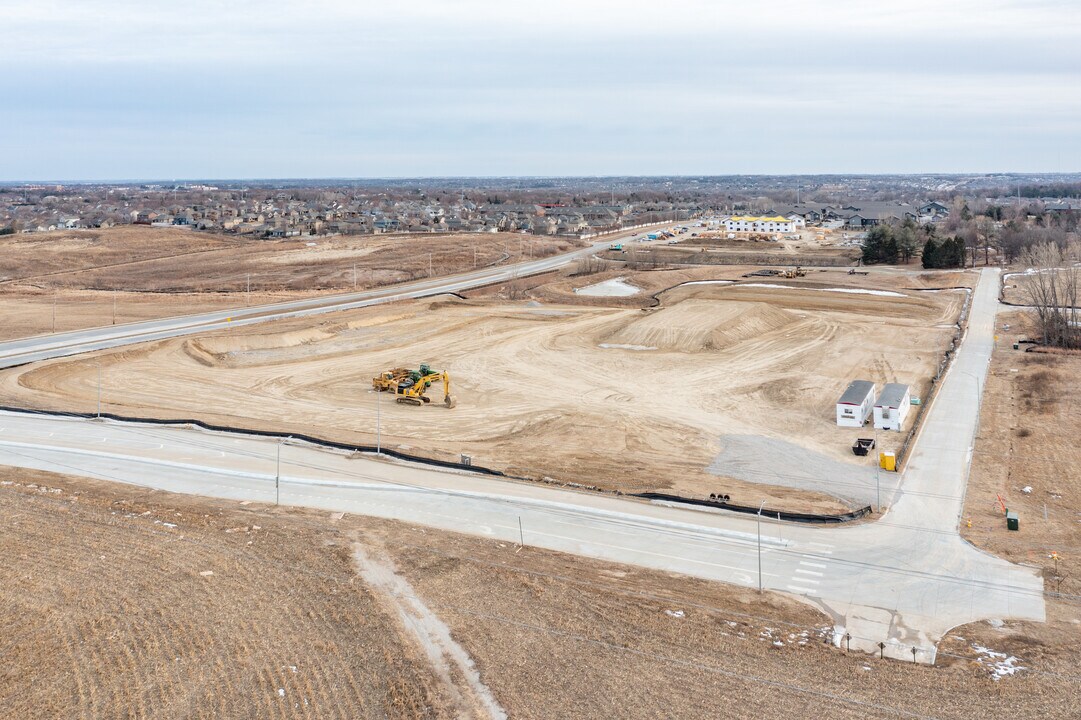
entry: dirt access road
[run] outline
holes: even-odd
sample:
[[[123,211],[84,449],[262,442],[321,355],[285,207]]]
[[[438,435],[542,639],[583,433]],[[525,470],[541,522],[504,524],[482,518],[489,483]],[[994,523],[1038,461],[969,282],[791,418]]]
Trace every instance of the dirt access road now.
[[[18,637],[0,668],[0,714],[13,718],[49,714],[106,718],[132,716],[352,718],[357,717],[442,718],[460,716],[422,654],[414,651],[409,635],[363,580],[349,552],[353,538],[390,559],[398,575],[451,632],[501,706],[514,718],[709,717],[725,706],[729,718],[756,718],[805,713],[810,706],[819,718],[985,718],[990,711],[1054,719],[1078,716],[1076,680],[1026,653],[1006,662],[978,649],[1007,653],[1002,634],[985,623],[957,629],[955,653],[939,653],[938,668],[882,660],[858,653],[850,655],[820,642],[828,621],[810,608],[787,598],[676,576],[376,519],[201,498],[43,473],[0,470],[0,551],[9,560],[0,566],[0,619],[5,638]],[[1002,673],[1007,664],[1026,668]]]

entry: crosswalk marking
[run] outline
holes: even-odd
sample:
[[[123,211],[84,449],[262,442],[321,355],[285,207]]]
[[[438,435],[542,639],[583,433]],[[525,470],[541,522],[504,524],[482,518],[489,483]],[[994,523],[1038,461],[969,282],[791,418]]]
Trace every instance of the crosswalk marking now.
[[[823,577],[824,574],[821,572],[814,571],[797,568],[795,571],[796,573],[810,575],[818,577]]]

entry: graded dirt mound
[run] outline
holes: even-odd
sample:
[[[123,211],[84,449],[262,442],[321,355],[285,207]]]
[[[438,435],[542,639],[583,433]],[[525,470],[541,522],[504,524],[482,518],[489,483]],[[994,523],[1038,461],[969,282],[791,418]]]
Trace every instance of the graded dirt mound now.
[[[799,320],[795,314],[766,303],[711,301],[691,299],[666,308],[643,315],[603,338],[601,342],[614,345],[645,347],[682,352],[698,352],[725,349],[746,340],[782,328]]]

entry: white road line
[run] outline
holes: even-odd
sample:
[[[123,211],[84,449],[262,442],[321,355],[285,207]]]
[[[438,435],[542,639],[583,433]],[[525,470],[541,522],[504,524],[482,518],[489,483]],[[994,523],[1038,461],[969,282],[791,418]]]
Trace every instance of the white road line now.
[[[821,568],[819,569],[824,569],[828,566],[822,563],[810,562],[803,560],[799,561],[799,565],[803,566]]]
[[[823,577],[825,573],[814,571],[797,568],[794,573],[809,575],[817,577]],[[816,580],[812,582],[817,582]]]
[[[809,594],[815,594],[817,590],[805,588],[792,585],[787,585],[786,588],[800,593]]]

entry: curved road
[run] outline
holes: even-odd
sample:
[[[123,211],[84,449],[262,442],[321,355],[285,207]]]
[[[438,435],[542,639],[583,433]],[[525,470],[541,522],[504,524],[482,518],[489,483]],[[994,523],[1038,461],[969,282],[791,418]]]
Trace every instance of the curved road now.
[[[825,610],[834,620],[837,645],[849,634],[852,647],[877,653],[880,641],[889,657],[933,663],[938,639],[954,625],[990,618],[1044,620],[1043,584],[1037,569],[1015,565],[977,550],[959,538],[958,529],[983,382],[992,349],[997,301],[997,271],[984,270],[973,298],[967,335],[929,410],[924,427],[888,510],[878,522],[838,528],[797,526],[762,519],[760,544],[756,518],[715,511],[700,511],[495,479],[464,472],[437,470],[370,456],[352,456],[299,444],[284,444],[278,480],[276,440],[193,429],[0,413],[0,463],[231,499],[281,503],[393,518],[517,543],[520,517],[526,544],[613,561],[661,569],[734,584],[791,593]],[[459,280],[433,281],[443,291]],[[347,302],[387,302],[382,297]],[[326,312],[314,307],[286,312]],[[24,347],[24,355],[36,352],[33,344]]]
[[[372,290],[192,315],[93,328],[21,339],[0,343],[0,368],[147,341],[206,332],[227,327],[258,323],[279,319],[308,316],[472,289],[558,269],[607,247],[612,243],[642,233],[644,228],[614,234],[588,247],[563,254],[511,265],[485,268],[457,275],[423,280]]]

